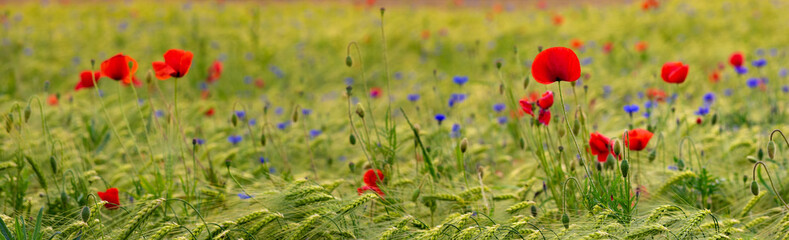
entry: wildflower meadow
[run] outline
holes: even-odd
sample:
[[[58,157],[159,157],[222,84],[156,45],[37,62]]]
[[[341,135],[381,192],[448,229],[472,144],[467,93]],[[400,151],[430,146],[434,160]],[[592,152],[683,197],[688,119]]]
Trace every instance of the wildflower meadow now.
[[[789,162],[787,157],[789,118],[789,0],[610,0],[555,0],[311,1],[83,1],[0,1],[0,234],[3,239],[477,239],[789,239]]]

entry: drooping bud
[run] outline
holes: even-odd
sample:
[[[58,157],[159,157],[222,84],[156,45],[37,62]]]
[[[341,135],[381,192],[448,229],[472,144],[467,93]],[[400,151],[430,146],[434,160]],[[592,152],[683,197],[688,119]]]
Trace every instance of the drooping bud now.
[[[581,125],[579,120],[577,118],[574,122],[572,130],[575,136],[579,136],[577,135],[579,134]]]
[[[356,143],[356,139],[355,135],[351,134],[350,133],[349,141],[351,145],[355,145]]]
[[[774,142],[773,141],[769,141],[767,147],[767,149],[768,155],[770,159],[774,159],[775,157],[776,150],[776,146]]]
[[[628,177],[629,169],[629,161],[626,159],[624,159],[621,163],[620,165],[620,169],[624,178],[626,178]]]
[[[352,65],[352,58],[348,55],[345,60],[346,66],[351,67]]]
[[[567,228],[568,230],[570,221],[569,216],[565,213],[564,213],[561,218],[561,220],[566,230]]]
[[[504,86],[503,84],[499,84],[499,91],[500,95],[504,95]]]
[[[24,110],[24,122],[27,123],[31,115],[31,108],[29,104],[28,104]]]
[[[153,76],[153,72],[149,70],[146,74],[146,75],[145,79],[147,84],[152,84]]]
[[[262,146],[265,146],[266,144],[267,138],[266,140],[266,135],[263,133],[261,133],[261,135],[260,142]]]
[[[683,171],[685,167],[684,161],[682,159],[678,158],[676,158],[677,168],[679,171]]]
[[[365,111],[361,103],[357,103],[356,110],[357,115],[361,118],[364,118],[365,112]]]
[[[237,118],[236,114],[233,114],[231,118],[231,122],[234,127],[236,127],[238,122],[238,116]]]
[[[536,210],[538,210],[536,206],[532,205],[531,208],[531,213],[533,217],[537,217],[538,211]]]
[[[656,149],[654,149],[649,152],[648,157],[649,162],[651,162],[655,160],[656,158]]]
[[[528,88],[530,81],[528,80],[530,80],[528,76],[524,79],[523,86],[523,88],[524,90]]]
[[[764,156],[764,152],[763,149],[759,148],[757,154],[757,156],[759,160],[763,160]]]
[[[90,208],[86,206],[84,206],[81,211],[81,217],[83,222],[88,222],[91,216]]]
[[[523,138],[520,138],[519,141],[520,141],[520,145],[521,149],[525,149],[525,142]]]
[[[292,114],[292,122],[297,123],[299,118],[300,107],[297,106],[294,110]]]
[[[57,160],[55,156],[51,156],[49,160],[50,162],[50,166],[53,173],[57,173],[58,171],[58,169]]]
[[[759,187],[756,181],[755,180],[751,182],[751,186],[750,186],[752,194],[755,196],[759,194]]]
[[[711,121],[711,125],[715,125],[717,121],[718,115],[717,117],[717,113],[713,115]]]
[[[586,123],[586,116],[582,109],[581,108],[577,108],[579,110],[576,113],[576,117],[580,122],[581,124]]]
[[[468,145],[468,141],[467,138],[463,138],[460,143],[460,149],[462,153],[465,153],[467,149]]]

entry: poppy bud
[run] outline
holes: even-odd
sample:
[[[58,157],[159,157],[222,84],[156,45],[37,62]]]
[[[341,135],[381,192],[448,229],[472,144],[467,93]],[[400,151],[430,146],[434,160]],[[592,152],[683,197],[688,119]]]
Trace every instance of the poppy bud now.
[[[524,80],[523,84],[523,88],[524,90],[528,88],[529,84],[530,80],[529,82],[529,77],[527,76]]]
[[[712,117],[711,121],[711,125],[715,125],[717,121],[717,114],[714,114]]]
[[[565,128],[559,128],[557,131],[558,135],[560,138],[565,136],[566,131]]]
[[[149,70],[146,74],[146,75],[145,79],[147,84],[152,84],[153,74],[153,72]]]
[[[651,162],[655,160],[656,156],[656,149],[654,149],[650,151],[648,155],[648,160]]]
[[[756,157],[752,156],[747,156],[746,158],[750,163],[754,163],[758,162],[758,159]]]
[[[558,146],[558,150],[559,152],[563,152],[564,149],[563,146]]]
[[[575,136],[578,136],[580,130],[580,126],[581,126],[580,122],[577,118],[574,122],[573,127],[572,129]]]
[[[681,159],[676,159],[677,164],[677,168],[679,171],[683,171],[685,166],[684,161]]]
[[[352,87],[351,86],[347,86],[346,89],[346,96],[349,97],[351,96]]]
[[[629,169],[629,163],[627,159],[624,159],[620,165],[620,169],[624,178],[626,178],[628,177]]]
[[[536,206],[532,205],[531,208],[531,213],[533,217],[537,217],[537,212],[538,214]]]
[[[83,222],[88,222],[88,221],[90,218],[91,217],[90,208],[86,206],[84,206],[81,211],[81,217]]]
[[[770,159],[774,159],[775,157],[776,150],[776,146],[774,142],[773,141],[769,141],[767,146],[768,154],[768,155]]]
[[[415,203],[418,198],[421,192],[420,188],[416,188],[413,192],[411,198],[412,202],[413,200]]]
[[[764,154],[763,149],[759,148],[757,154],[757,156],[759,160],[763,160]]]
[[[752,194],[755,196],[759,194],[759,187],[756,181],[755,180],[751,182],[751,188],[750,186]]]
[[[619,156],[622,152],[621,142],[618,139],[613,141],[613,151],[615,155]]]
[[[31,108],[29,104],[28,104],[25,109],[24,112],[24,122],[27,123],[30,117],[31,113]]]
[[[238,122],[238,119],[236,115],[234,113],[231,118],[231,122],[234,127],[236,127]]]
[[[525,149],[525,142],[523,138],[520,138],[520,145],[521,149]]]
[[[505,85],[501,84],[499,86],[499,91],[500,95],[503,95],[504,93],[504,86]]]
[[[566,230],[567,229],[569,228],[569,224],[570,220],[568,215],[565,213],[564,213],[561,218],[561,220]]]
[[[597,170],[600,171],[602,171],[602,166],[603,166],[601,162],[597,161],[595,165]]]
[[[357,103],[356,110],[357,115],[361,118],[364,118],[364,114],[365,114],[363,106],[362,107],[361,103]]]
[[[350,134],[349,140],[351,145],[355,145],[356,143],[356,139],[354,135],[352,134]]]
[[[418,133],[421,129],[421,125],[420,125],[417,123],[413,125],[414,130]]]
[[[543,48],[542,46],[538,46],[538,53],[541,52],[542,52]]]
[[[58,171],[57,163],[56,160],[55,156],[51,156],[49,160],[50,161],[50,165],[53,173],[57,173]]]
[[[385,8],[381,7],[383,8],[380,8],[380,11],[382,18],[385,12]]]
[[[356,172],[355,169],[356,171],[356,167],[354,162],[350,161],[348,165],[349,166],[349,170],[352,172]]]
[[[266,144],[266,137],[264,133],[261,133],[261,135],[260,142],[262,146],[265,146]]]
[[[501,61],[496,61],[496,65],[497,69],[500,69],[502,65]]]
[[[347,56],[345,60],[346,66],[351,67],[352,65],[352,58],[349,56]]]
[[[467,149],[468,145],[468,141],[467,138],[463,138],[460,143],[460,149],[462,153],[465,153]]]
[[[299,116],[299,107],[296,107],[293,112],[292,116],[292,120],[294,123],[298,122]]]
[[[579,107],[577,113],[576,111],[576,116],[580,123],[586,123],[586,116],[584,112]]]
[[[224,163],[225,163],[226,168],[227,167],[230,167],[232,162],[232,159],[231,158],[227,158]]]
[[[66,203],[68,200],[68,196],[65,192],[61,192],[61,202]]]

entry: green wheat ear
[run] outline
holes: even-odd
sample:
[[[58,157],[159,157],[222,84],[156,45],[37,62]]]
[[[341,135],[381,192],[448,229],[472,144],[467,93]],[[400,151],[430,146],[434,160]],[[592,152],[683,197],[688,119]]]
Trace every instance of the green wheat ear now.
[[[453,237],[453,239],[462,240],[467,240],[474,239],[475,236],[479,235],[481,231],[478,227],[474,226],[472,226],[462,230],[457,234]]]
[[[524,201],[513,205],[506,209],[506,210],[509,214],[513,214],[525,208],[527,208],[535,205],[536,203],[533,201]]]
[[[269,223],[277,219],[283,218],[284,216],[280,213],[273,213],[263,218],[248,228],[247,227],[247,232],[254,235],[256,234],[264,227]]]
[[[766,195],[767,191],[764,190],[760,192],[757,195],[752,197],[747,203],[743,209],[740,215],[741,217],[745,217],[750,211],[758,202],[758,201]]]
[[[661,195],[667,191],[670,187],[679,182],[686,179],[690,178],[694,178],[697,176],[694,172],[690,171],[685,171],[683,172],[677,173],[666,181],[655,193],[654,195]]]
[[[304,239],[305,237],[304,235],[310,231],[319,221],[318,220],[320,219],[321,215],[317,214],[313,214],[298,224],[298,226],[294,229],[292,234],[289,239],[292,240]]]
[[[665,226],[658,224],[654,224],[646,226],[637,229],[633,231],[628,235],[624,238],[627,239],[645,239],[668,231],[668,230]]]
[[[681,211],[682,210],[678,207],[671,205],[664,205],[653,209],[653,210],[647,218],[647,223],[653,223],[657,222],[660,218],[668,213],[677,211]]]
[[[767,216],[763,216],[754,219],[744,225],[746,229],[754,229],[754,228],[770,219],[771,218]]]
[[[150,237],[150,239],[155,240],[160,240],[165,238],[171,231],[176,229],[180,227],[180,225],[176,223],[167,223],[157,231]]]
[[[344,206],[339,210],[336,212],[339,214],[344,214],[364,204],[369,201],[378,197],[379,196],[373,193],[367,193],[358,198],[352,202]]]
[[[122,229],[124,230],[115,238],[118,240],[124,240],[129,238],[138,227],[142,225],[142,224],[154,211],[160,205],[164,202],[164,198],[160,198],[152,201],[145,207],[136,214],[132,219],[128,221],[126,225]]]
[[[680,230],[678,236],[680,239],[684,239],[689,238],[695,228],[699,226],[702,221],[710,212],[709,210],[705,209],[706,210],[701,210],[688,217],[685,221],[685,223],[681,229]]]
[[[617,239],[616,237],[606,232],[602,231],[599,231],[592,233],[585,236],[581,239],[587,240],[600,239]]]

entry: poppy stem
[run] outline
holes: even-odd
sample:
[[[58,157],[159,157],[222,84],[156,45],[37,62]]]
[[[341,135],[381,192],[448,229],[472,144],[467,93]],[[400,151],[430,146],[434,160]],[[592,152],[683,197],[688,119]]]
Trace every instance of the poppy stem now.
[[[592,175],[588,168],[588,164],[585,160],[582,153],[581,149],[577,142],[577,140],[571,126],[570,126],[565,107],[565,104],[563,96],[563,92],[561,86],[561,81],[557,82],[559,94],[560,96],[561,106],[559,106],[562,110],[567,129],[571,136],[579,156],[584,164],[583,165],[585,171],[587,175],[591,177]],[[594,180],[590,180],[589,182],[595,187]]]

